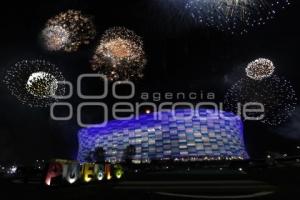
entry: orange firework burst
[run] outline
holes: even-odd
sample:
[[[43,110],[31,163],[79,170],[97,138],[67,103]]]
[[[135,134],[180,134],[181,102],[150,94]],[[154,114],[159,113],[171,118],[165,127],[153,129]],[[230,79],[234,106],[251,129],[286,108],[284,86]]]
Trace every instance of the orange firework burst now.
[[[98,71],[103,74],[107,76],[109,80],[113,81],[116,80],[128,80],[139,79],[143,77],[143,70],[146,63],[145,53],[144,51],[142,39],[138,36],[132,31],[125,28],[119,27],[115,27],[110,29],[105,32],[97,47],[94,55],[91,62],[92,68],[94,71]]]

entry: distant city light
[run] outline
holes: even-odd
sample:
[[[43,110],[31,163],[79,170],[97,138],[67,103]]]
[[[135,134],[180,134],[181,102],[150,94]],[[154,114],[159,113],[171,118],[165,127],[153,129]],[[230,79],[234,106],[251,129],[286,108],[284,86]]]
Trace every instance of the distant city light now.
[[[7,174],[11,174],[11,175],[16,173],[18,168],[18,167],[13,165],[13,167],[12,165],[9,169],[8,167]]]

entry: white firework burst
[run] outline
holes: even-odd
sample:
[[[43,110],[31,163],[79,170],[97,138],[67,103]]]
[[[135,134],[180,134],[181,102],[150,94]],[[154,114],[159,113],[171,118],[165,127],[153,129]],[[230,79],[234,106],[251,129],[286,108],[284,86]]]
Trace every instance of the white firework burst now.
[[[64,82],[65,80],[62,74],[56,66],[44,60],[24,60],[17,63],[9,69],[8,69],[4,78],[4,82],[9,90],[21,103],[29,105],[31,107],[46,107],[58,100],[54,96],[63,96],[65,93],[65,86]]]
[[[228,92],[226,93],[224,102],[225,104],[225,110],[233,112],[238,114],[238,105],[239,103],[243,105],[247,103],[254,102],[260,103],[264,105],[265,113],[264,112],[265,117],[261,122],[269,125],[276,126],[281,124],[285,122],[292,114],[295,111],[298,100],[294,89],[290,83],[290,82],[282,78],[280,78],[274,75],[266,79],[263,79],[259,81],[251,79],[247,77],[240,80],[230,88]],[[253,112],[253,117],[257,117]]]
[[[26,88],[28,92],[32,94],[34,96],[41,98],[45,98],[53,96],[55,96],[58,86],[58,82],[55,77],[51,74],[46,72],[38,71],[40,72],[35,72],[31,74],[26,84]]]
[[[234,34],[238,33],[243,34],[247,33],[249,29],[266,24],[269,21],[273,19],[279,12],[285,8],[290,5],[290,0],[186,0],[186,6],[187,12],[189,12],[196,22],[206,26],[212,27],[222,31],[225,31]]]
[[[255,80],[262,80],[262,79],[270,77],[274,73],[275,69],[273,62],[267,59],[261,58],[259,58],[248,64],[248,65],[245,71],[248,77]]]

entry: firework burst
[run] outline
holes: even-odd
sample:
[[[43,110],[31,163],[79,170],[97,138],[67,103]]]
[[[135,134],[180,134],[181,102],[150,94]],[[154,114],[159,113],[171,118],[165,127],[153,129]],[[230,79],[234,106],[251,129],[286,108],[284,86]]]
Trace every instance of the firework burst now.
[[[143,77],[143,73],[144,67],[146,63],[145,52],[144,52],[142,39],[138,36],[132,31],[125,28],[119,27],[115,27],[106,31],[102,37],[97,47],[94,55],[91,61],[91,65],[93,70],[103,74],[107,76],[109,80],[113,81],[116,80],[132,80],[139,79]]]
[[[196,22],[211,27],[215,28],[219,30],[229,32],[233,34],[237,33],[244,34],[248,32],[248,30],[254,27],[263,25],[274,18],[280,10],[284,9],[291,4],[289,0],[186,0],[186,8]]]
[[[4,82],[11,93],[13,95],[21,102],[30,106],[31,107],[46,107],[58,100],[53,95],[59,96],[63,96],[65,93],[65,87],[63,83],[65,79],[61,73],[56,66],[44,60],[24,60],[17,63],[12,67],[8,70],[4,78]]]
[[[61,50],[70,43],[70,32],[61,26],[60,26],[54,25],[56,26],[49,26],[45,28],[42,32],[42,34],[45,46],[48,50],[53,51],[57,51]]]
[[[58,51],[60,50],[68,52],[73,52],[78,50],[81,45],[90,43],[90,41],[94,39],[96,34],[95,27],[90,17],[83,15],[81,11],[73,10],[69,10],[59,14],[48,20],[45,27],[42,32],[41,37],[45,48],[51,51]]]
[[[269,125],[276,126],[281,124],[285,122],[291,115],[296,109],[297,99],[295,91],[291,85],[289,81],[285,80],[274,75],[270,77],[259,81],[251,79],[247,77],[243,78],[231,87],[225,96],[225,109],[236,113],[238,112],[237,107],[238,103],[245,104],[251,102],[255,102],[263,104],[265,109],[265,117],[261,122]],[[251,117],[257,117],[256,115]]]
[[[258,59],[248,64],[247,68],[246,69],[246,73],[249,78],[256,80],[262,80],[262,79],[270,77],[274,72],[275,68],[273,62],[267,59],[261,58]]]

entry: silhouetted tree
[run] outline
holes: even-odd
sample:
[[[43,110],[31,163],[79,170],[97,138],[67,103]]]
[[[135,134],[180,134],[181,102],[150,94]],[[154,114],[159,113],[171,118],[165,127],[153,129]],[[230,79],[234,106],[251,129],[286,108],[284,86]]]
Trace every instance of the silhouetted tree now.
[[[86,162],[94,162],[94,153],[95,155],[94,151],[93,151],[89,152],[89,153],[86,158],[86,160],[85,158]]]
[[[95,150],[94,154],[94,158],[96,163],[105,163],[105,150],[101,147],[97,147]]]
[[[132,162],[132,161],[136,153],[136,147],[133,145],[129,145],[129,147],[128,145],[124,151],[124,159],[127,164],[133,163]]]

